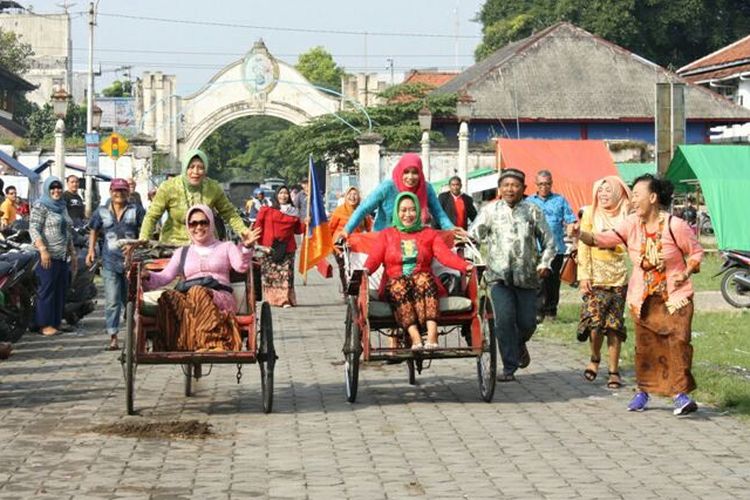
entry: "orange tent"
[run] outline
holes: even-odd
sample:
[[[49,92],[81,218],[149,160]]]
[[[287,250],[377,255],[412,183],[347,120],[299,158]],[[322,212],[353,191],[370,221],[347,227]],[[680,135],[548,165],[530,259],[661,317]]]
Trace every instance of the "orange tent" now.
[[[605,143],[599,140],[546,140],[524,139],[498,139],[497,144],[497,168],[517,168],[525,173],[527,186],[526,195],[536,192],[535,183],[536,173],[540,170],[549,170],[553,176],[553,191],[564,196],[569,202],[575,213],[583,206],[591,204],[593,182],[607,175],[618,175],[617,168]]]

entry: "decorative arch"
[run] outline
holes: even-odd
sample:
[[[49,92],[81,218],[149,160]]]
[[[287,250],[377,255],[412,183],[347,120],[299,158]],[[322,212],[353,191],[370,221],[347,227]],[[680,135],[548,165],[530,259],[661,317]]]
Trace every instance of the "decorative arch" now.
[[[340,101],[316,89],[293,67],[272,57],[263,42],[259,40],[245,57],[227,66],[218,73],[199,91],[179,101],[177,149],[176,153],[179,159],[188,150],[198,147],[211,133],[232,120],[246,116],[260,115],[277,117],[298,125],[306,123],[318,116],[337,112],[340,108]]]

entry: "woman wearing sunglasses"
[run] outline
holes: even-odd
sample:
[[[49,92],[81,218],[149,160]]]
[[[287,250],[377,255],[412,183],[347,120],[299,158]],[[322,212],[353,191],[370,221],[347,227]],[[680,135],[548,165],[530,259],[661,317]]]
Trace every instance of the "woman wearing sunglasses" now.
[[[68,214],[63,196],[63,185],[59,178],[50,175],[44,182],[41,198],[32,206],[29,225],[29,231],[33,242],[40,254],[40,262],[35,270],[38,280],[37,295],[35,307],[35,324],[43,336],[52,336],[60,334],[60,327],[63,315],[65,294],[70,276],[77,273],[77,261],[73,244],[72,220]]]
[[[186,228],[192,243],[176,251],[166,267],[160,272],[145,272],[143,276],[144,289],[156,289],[169,283],[179,276],[183,276],[186,282],[199,278],[214,278],[201,285],[192,286],[185,292],[166,289],[158,299],[157,326],[163,336],[154,343],[155,350],[182,351],[236,351],[241,349],[240,335],[235,318],[238,308],[230,287],[230,268],[240,273],[247,272],[251,256],[251,248],[258,237],[259,230],[251,230],[242,243],[221,242],[214,237],[214,218],[212,210],[207,205],[196,205],[188,211]]]

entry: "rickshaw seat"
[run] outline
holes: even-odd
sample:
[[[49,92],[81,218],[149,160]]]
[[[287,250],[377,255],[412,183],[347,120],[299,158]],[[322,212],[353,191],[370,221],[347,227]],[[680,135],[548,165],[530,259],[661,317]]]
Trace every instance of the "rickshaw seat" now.
[[[465,297],[453,296],[441,297],[439,300],[439,307],[440,313],[445,314],[464,312],[471,311],[473,305],[471,300]],[[368,310],[369,317],[374,318],[387,318],[393,316],[392,310],[389,303],[375,300],[370,300]]]
[[[143,298],[140,310],[141,315],[149,317],[156,317],[159,298],[165,289],[158,289],[143,293]],[[231,285],[235,300],[239,306],[237,315],[242,325],[241,317],[248,317],[247,294],[245,282],[233,282]]]

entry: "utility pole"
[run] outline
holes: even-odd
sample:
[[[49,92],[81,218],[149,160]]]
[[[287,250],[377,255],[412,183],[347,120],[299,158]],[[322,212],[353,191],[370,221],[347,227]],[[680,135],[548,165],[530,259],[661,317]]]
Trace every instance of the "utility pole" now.
[[[87,109],[86,116],[86,126],[87,134],[91,134],[93,130],[94,85],[93,55],[94,49],[94,28],[96,20],[96,5],[92,0],[89,5],[89,32],[88,55]],[[87,168],[85,179],[86,196],[85,205],[85,214],[87,218],[91,216],[93,209],[93,179],[92,172]],[[95,2],[98,6],[98,0]]]
[[[392,58],[388,58],[387,61],[387,65],[386,69],[390,69],[390,82],[391,86],[393,86],[395,82],[394,75],[394,59]]]

